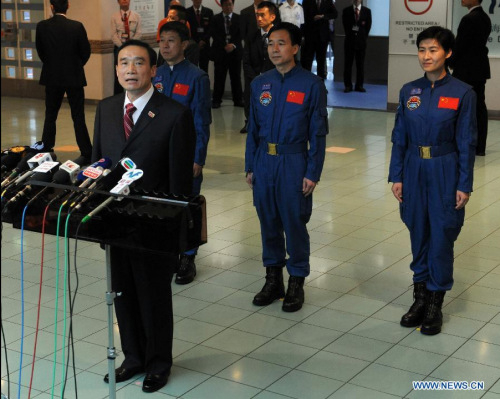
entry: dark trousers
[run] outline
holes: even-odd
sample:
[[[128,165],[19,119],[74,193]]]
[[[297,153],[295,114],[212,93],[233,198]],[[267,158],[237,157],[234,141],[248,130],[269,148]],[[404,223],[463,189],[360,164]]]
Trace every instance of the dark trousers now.
[[[245,84],[244,85],[244,91],[243,95],[244,101],[244,106],[245,122],[247,122],[248,121],[249,113],[250,102],[251,82],[253,79],[249,77],[245,76],[244,79]]]
[[[212,101],[215,103],[221,103],[223,94],[224,94],[225,82],[228,71],[229,73],[231,84],[232,98],[234,103],[241,103],[243,99],[241,77],[241,57],[236,57],[229,54],[225,54],[224,57],[214,62],[214,84],[213,97]]]
[[[199,68],[208,73],[209,57],[209,51],[207,45],[204,49],[200,49],[199,62]]]
[[[90,159],[92,151],[92,146],[86,124],[84,109],[84,91],[83,87],[69,87],[45,86],[45,120],[43,129],[42,140],[47,149],[51,149],[55,146],[56,130],[56,122],[58,115],[65,93],[67,94],[68,101],[70,106],[77,144],[82,155]]]
[[[121,367],[130,368],[143,368],[146,373],[157,374],[169,374],[172,364],[173,318],[171,284],[173,267],[178,257],[174,255],[161,255],[114,247],[111,247],[112,286],[114,291],[123,293],[115,298],[115,307],[124,358]]]
[[[485,102],[485,81],[481,82],[467,82],[472,86],[475,93],[477,97],[476,108],[477,128],[478,134],[477,140],[476,153],[485,154],[487,136],[488,130],[488,113],[487,108]]]
[[[115,95],[123,92],[123,88],[120,84],[116,73],[116,68],[115,68],[117,64],[118,50],[120,48],[115,46],[114,49],[114,63],[113,67],[114,83],[114,90],[113,92]]]
[[[365,49],[364,47],[358,48],[352,44],[346,41],[344,48],[344,84],[346,88],[352,88],[352,68],[354,60],[356,61],[356,80],[355,87],[359,88],[363,87],[364,81],[364,75]]]
[[[301,60],[301,64],[304,69],[311,71],[314,58],[316,55],[317,71],[317,75],[325,80],[327,76],[326,65],[326,57],[328,42],[319,41],[317,36],[306,36],[304,43],[304,48],[302,49]]]

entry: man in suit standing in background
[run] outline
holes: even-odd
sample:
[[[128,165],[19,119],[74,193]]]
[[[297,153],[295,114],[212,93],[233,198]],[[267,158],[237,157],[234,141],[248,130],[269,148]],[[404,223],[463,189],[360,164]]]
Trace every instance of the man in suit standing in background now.
[[[241,26],[241,34],[242,40],[246,40],[247,36],[251,36],[258,30],[256,18],[256,13],[258,5],[264,0],[254,0],[254,2],[249,6],[241,10],[240,16]]]
[[[347,93],[352,91],[352,66],[355,58],[356,62],[356,77],[355,90],[361,92],[367,92],[363,86],[364,82],[364,64],[367,40],[372,24],[371,10],[369,8],[362,6],[362,0],[353,0],[353,5],[346,7],[343,11],[342,20],[345,33],[344,52],[344,83],[345,87],[344,92]]]
[[[212,9],[202,6],[202,0],[192,0],[193,6],[187,8],[186,12],[187,20],[189,24],[191,32],[191,37],[198,44],[200,53],[199,60],[199,68],[208,73],[210,39],[209,26],[210,28],[210,23],[214,15]]]
[[[156,73],[156,52],[146,43],[134,39],[124,43],[118,53],[118,62],[116,69],[119,81],[126,93],[103,99],[97,107],[94,134],[93,161],[108,156],[115,164],[123,157],[131,158],[144,173],[138,184],[138,189],[183,195],[191,195],[193,180],[193,166],[196,138],[191,111],[186,107],[156,91],[151,82]],[[178,261],[178,254],[155,254],[134,249],[134,232],[130,231],[130,248],[111,247],[112,286],[114,291],[123,293],[114,300],[124,359],[120,367],[115,370],[116,382],[126,381],[142,372],[146,373],[142,388],[143,392],[154,392],[162,388],[167,382],[172,365],[173,319],[171,281],[174,268]],[[104,381],[109,383],[109,376],[105,375]]]
[[[461,0],[462,6],[468,7],[468,14],[464,16],[460,22],[457,32],[456,43],[450,61],[450,65],[453,70],[453,76],[471,85],[477,97],[476,111],[478,134],[476,150],[476,155],[484,157],[485,153],[488,125],[488,113],[485,101],[485,88],[486,80],[491,78],[489,61],[487,43],[492,27],[490,18],[481,7],[482,0]]]
[[[269,1],[261,1],[257,7],[256,16],[257,22],[259,29],[254,32],[251,36],[247,36],[244,41],[243,68],[245,84],[244,97],[245,109],[245,125],[240,131],[240,133],[247,133],[246,126],[249,114],[250,100],[250,86],[251,82],[254,78],[262,73],[274,68],[274,64],[270,61],[267,49],[268,39],[268,33],[274,24],[279,12],[275,4]]]
[[[45,119],[41,142],[37,142],[34,147],[38,150],[51,151],[55,145],[56,131],[56,121],[65,93],[67,94],[74,126],[76,141],[82,156],[89,160],[92,153],[92,146],[86,124],[84,110],[84,88],[87,84],[85,76],[84,67],[90,56],[91,51],[85,28],[81,23],[67,18],[66,13],[69,5],[67,0],[50,0],[53,17],[38,23],[36,27],[36,47],[39,57],[43,64],[39,84],[45,86]]]
[[[311,71],[314,58],[316,54],[317,71],[317,75],[323,79],[327,78],[326,63],[326,54],[330,36],[329,24],[329,20],[337,18],[338,14],[337,10],[332,0],[304,0],[302,4],[304,12],[304,44],[301,56],[301,63],[304,69]]]
[[[241,80],[242,44],[242,38],[240,30],[240,16],[233,12],[234,4],[233,0],[221,0],[222,12],[213,17],[210,29],[212,39],[211,56],[214,62],[214,85],[212,101],[212,108],[220,108],[225,86],[225,81],[228,71],[230,76],[232,96],[234,106],[239,107],[244,107]]]

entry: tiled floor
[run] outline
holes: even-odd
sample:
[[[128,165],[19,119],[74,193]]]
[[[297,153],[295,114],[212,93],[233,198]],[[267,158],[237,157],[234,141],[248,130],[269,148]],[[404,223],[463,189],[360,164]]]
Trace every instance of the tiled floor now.
[[[259,227],[249,190],[244,181],[243,158],[246,136],[238,133],[244,122],[242,110],[225,104],[214,112],[203,191],[207,199],[209,242],[199,249],[197,281],[187,286],[173,285],[175,321],[174,366],[168,385],[155,395],[141,393],[141,375],[131,382],[118,384],[117,398],[245,399],[322,398],[338,399],[419,398],[500,398],[500,122],[491,120],[486,157],[476,159],[475,190],[466,211],[467,221],[456,245],[455,288],[445,297],[445,322],[442,334],[427,338],[415,330],[399,327],[399,318],[411,301],[410,251],[408,233],[399,218],[398,208],[386,180],[394,114],[382,112],[329,109],[330,129],[327,146],[355,148],[350,153],[327,153],[323,175],[314,197],[314,210],[309,227],[312,245],[311,274],[306,281],[306,304],[299,313],[283,313],[278,302],[263,308],[252,306],[251,299],[263,284]],[[80,398],[108,398],[108,386],[101,380],[107,370],[106,351],[107,336],[106,323],[104,252],[98,246],[80,241],[78,248],[79,293],[76,304],[74,324],[78,392]],[[2,313],[11,378],[11,398],[17,398],[21,340],[20,232],[4,225],[2,245]],[[56,272],[55,238],[49,237],[46,246],[41,318],[32,398],[51,398]],[[27,398],[33,350],[39,275],[40,235],[26,232],[24,239],[24,322],[24,349],[21,398]],[[43,102],[38,100],[2,98],[2,147],[33,142],[39,137],[43,120]],[[484,391],[412,391],[414,380],[485,381]],[[58,146],[72,145],[74,141],[68,106],[64,103],[59,122]],[[62,326],[59,328],[54,398],[61,397]],[[2,393],[7,393],[4,353],[2,348]],[[68,379],[66,398],[75,398],[73,378]],[[95,106],[87,106],[88,127],[92,128]],[[77,154],[57,151],[62,161]]]

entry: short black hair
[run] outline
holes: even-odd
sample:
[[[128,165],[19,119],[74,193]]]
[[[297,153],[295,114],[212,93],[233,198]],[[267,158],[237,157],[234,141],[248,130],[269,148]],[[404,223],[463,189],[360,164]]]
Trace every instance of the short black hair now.
[[[68,8],[68,0],[50,0],[50,4],[53,6],[55,14],[56,13],[66,13]]]
[[[416,44],[419,49],[421,41],[429,39],[435,39],[440,45],[444,50],[447,54],[449,51],[454,49],[455,43],[455,37],[452,31],[448,29],[444,28],[440,26],[431,26],[418,34]]]
[[[123,43],[119,48],[118,50],[118,54],[123,49],[129,46],[137,46],[145,48],[148,52],[150,65],[151,67],[156,66],[157,60],[157,55],[156,53],[148,43],[139,40],[133,39]],[[119,56],[116,57],[117,61],[117,66],[119,61]]]
[[[188,27],[183,23],[178,21],[172,21],[164,24],[160,29],[160,34],[163,32],[167,32],[172,31],[177,33],[182,41],[189,41],[190,39],[190,35]]]
[[[178,14],[179,19],[185,21],[186,19],[186,8],[180,5],[173,5],[169,7],[169,10],[173,10],[177,11],[177,16]]]
[[[302,34],[300,28],[293,24],[288,22],[282,22],[276,25],[275,25],[270,29],[269,34],[269,38],[272,33],[272,32],[280,30],[285,30],[288,32],[291,42],[292,45],[297,45],[300,47],[302,39]]]
[[[276,4],[275,4],[270,1],[264,0],[257,6],[257,9],[267,8],[268,9],[270,14],[272,14],[276,16],[278,16],[279,12],[277,7]]]
[[[220,2],[221,6],[226,2],[230,0],[221,0]],[[235,2],[235,1],[236,0],[232,0],[233,6]]]

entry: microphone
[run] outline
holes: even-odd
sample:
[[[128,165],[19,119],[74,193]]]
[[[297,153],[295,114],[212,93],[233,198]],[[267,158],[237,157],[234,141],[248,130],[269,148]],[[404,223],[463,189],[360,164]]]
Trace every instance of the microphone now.
[[[117,198],[113,196],[110,197],[103,202],[92,211],[87,214],[82,220],[81,223],[85,223],[101,211],[112,202],[116,200],[121,201],[123,197],[130,193],[130,186],[143,176],[143,171],[139,169],[134,169],[129,171],[122,175],[122,179],[118,183],[117,185],[110,190],[110,193],[120,195],[121,193],[122,197]]]
[[[52,183],[61,184],[66,184],[68,185],[74,183],[78,174],[80,167],[75,161],[81,159],[79,158],[74,161],[68,160],[61,165],[58,171],[55,172],[53,176]],[[49,189],[49,186],[45,187],[39,192],[29,201],[27,205],[30,205],[44,193]],[[67,190],[62,193],[67,194]]]
[[[52,179],[55,173],[55,167],[60,163],[56,162],[46,162],[42,165],[41,165],[35,169],[36,172],[30,177],[29,181],[35,181],[48,182],[52,181]],[[25,196],[37,186],[29,184],[24,189],[19,192],[6,203],[6,206],[17,201],[19,199]],[[46,187],[42,188],[45,189]]]
[[[24,146],[16,146],[8,149],[4,151],[1,160],[1,173],[11,170],[18,164],[21,159],[25,154],[28,147]]]
[[[100,161],[95,162],[83,170],[78,173],[76,182],[83,182],[77,187],[84,188],[88,186],[99,178],[100,178],[104,170],[111,165],[111,160],[105,157],[98,160]],[[73,191],[63,204],[64,206],[71,199],[79,193]],[[52,200],[55,200],[62,197],[58,196]]]
[[[102,176],[99,181],[94,182],[89,188],[91,189],[96,188],[103,190],[110,190],[119,180],[123,178],[123,174],[130,170],[136,170],[136,165],[131,159],[126,157],[121,160],[116,164],[112,170],[110,170],[106,173],[103,172]],[[80,206],[77,205],[75,209],[80,209],[81,205],[96,193],[93,192],[88,193],[80,195],[71,205],[72,208],[76,203],[80,201]]]
[[[1,183],[1,187],[5,188],[12,183],[15,178],[17,178],[14,182],[16,186],[18,184],[34,173],[33,170],[38,166],[45,162],[49,161],[49,162],[57,159],[57,156],[53,153],[39,153],[34,156],[30,158],[29,157],[25,157],[18,163],[16,167],[8,177]],[[23,172],[25,172],[24,174],[18,177]]]

